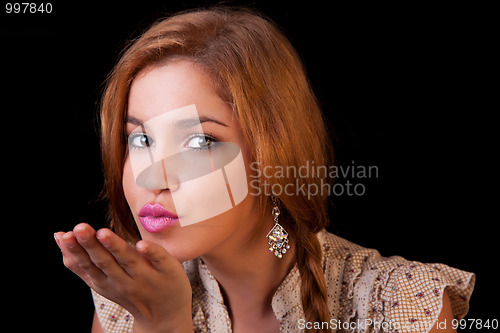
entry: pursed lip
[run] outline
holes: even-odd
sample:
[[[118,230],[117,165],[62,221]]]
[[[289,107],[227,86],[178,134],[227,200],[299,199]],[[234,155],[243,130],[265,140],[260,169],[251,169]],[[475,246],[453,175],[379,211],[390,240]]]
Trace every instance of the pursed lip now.
[[[163,207],[159,204],[154,204],[148,203],[142,207],[139,213],[139,220],[142,225],[147,232],[154,233],[159,232],[167,228],[167,227],[174,226],[178,220],[178,216],[170,212]]]
[[[139,213],[139,217],[165,217],[173,219],[178,219],[177,215],[167,210],[161,205],[157,203],[155,204],[148,203],[142,207]]]

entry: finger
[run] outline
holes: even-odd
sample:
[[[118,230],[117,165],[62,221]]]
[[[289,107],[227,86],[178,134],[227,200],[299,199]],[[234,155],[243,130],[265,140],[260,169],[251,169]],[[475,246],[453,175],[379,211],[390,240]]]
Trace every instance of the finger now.
[[[61,238],[67,233],[63,232],[58,232],[54,234],[54,237],[57,244],[60,249],[63,256],[63,262],[66,267],[82,278],[84,278],[80,275],[86,275],[82,269],[76,264],[76,261],[73,256],[69,251],[67,247]]]
[[[56,242],[56,243],[61,250],[62,252],[61,243],[60,245],[59,237],[62,237],[63,232],[58,232],[54,233],[54,238]]]
[[[145,263],[141,255],[137,252],[135,248],[130,245],[108,228],[103,228],[96,233],[96,237],[102,246],[106,248],[120,266],[133,278],[137,277],[140,273]]]
[[[161,272],[168,272],[170,269],[171,261],[175,260],[164,248],[154,242],[142,240],[136,244],[136,248],[138,252],[144,255],[150,262],[155,269]]]
[[[104,247],[97,239],[95,230],[89,225],[85,223],[82,223],[75,226],[74,231],[78,244],[85,250],[87,255],[94,265],[100,269],[106,276],[119,283],[125,283],[129,282],[130,278],[128,274],[115,259],[113,255],[110,253],[109,249]]]
[[[57,237],[58,238],[60,247],[63,254],[63,261],[64,265],[83,280],[90,286],[92,287],[96,284],[102,283],[106,278],[104,273],[92,263],[86,252],[78,243],[73,232],[68,232],[66,233],[59,233]]]

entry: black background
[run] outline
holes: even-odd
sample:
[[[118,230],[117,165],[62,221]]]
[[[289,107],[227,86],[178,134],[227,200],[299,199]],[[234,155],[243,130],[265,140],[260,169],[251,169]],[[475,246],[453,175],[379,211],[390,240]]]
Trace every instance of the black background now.
[[[477,281],[468,318],[499,319],[498,292],[495,284],[498,270],[497,213],[497,121],[498,103],[491,104],[494,89],[492,21],[489,17],[490,8],[405,4],[328,4],[318,1],[297,2],[287,1],[233,1],[226,4],[250,4],[280,24],[303,58],[312,84],[332,130],[337,165],[375,165],[379,169],[378,178],[353,180],[365,184],[366,192],[363,196],[332,196],[332,231],[360,245],[378,249],[384,256],[397,255],[423,262],[438,262],[476,273]],[[3,253],[4,301],[13,325],[21,325],[19,331],[46,328],[53,332],[88,332],[94,307],[87,286],[64,267],[52,233],[69,230],[80,221],[87,221],[97,228],[104,226],[103,205],[98,200],[102,179],[95,115],[105,79],[126,42],[164,14],[213,3],[209,1],[103,2],[52,1],[54,11],[49,14],[6,14],[2,2],[1,27],[1,88],[5,189]]]

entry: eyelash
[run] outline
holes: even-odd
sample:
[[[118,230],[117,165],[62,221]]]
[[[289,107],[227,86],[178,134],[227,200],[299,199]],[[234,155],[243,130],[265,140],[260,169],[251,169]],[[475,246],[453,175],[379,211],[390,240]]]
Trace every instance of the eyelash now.
[[[154,146],[154,140],[148,135],[144,133],[140,132],[137,132],[133,133],[129,133],[131,134],[127,135],[126,140],[127,144],[130,149],[144,149],[144,147],[137,147],[130,144],[131,140],[132,140],[138,137],[146,137],[149,143],[149,146]]]
[[[191,150],[198,151],[205,151],[209,148],[213,149],[214,148],[213,145],[218,142],[219,142],[218,138],[217,138],[210,133],[211,134],[199,133],[195,133],[191,135],[184,141],[187,143],[192,139],[196,137],[201,137],[199,136],[205,137],[205,141],[206,139],[210,140],[211,144],[208,148],[190,148]]]
[[[211,134],[197,133],[195,133],[188,136],[184,141],[186,145],[191,139],[198,137],[205,137],[205,141],[206,139],[210,140],[211,144],[209,147],[213,149],[212,145],[220,141],[219,140],[219,139]],[[154,147],[154,141],[151,137],[144,133],[140,132],[141,133],[131,133],[127,135],[126,140],[127,144],[130,149],[145,149],[141,147],[135,147],[130,145],[129,142],[136,137],[145,136],[147,137],[148,141],[153,142],[149,145]],[[189,148],[196,151],[204,151],[208,149],[209,148]]]

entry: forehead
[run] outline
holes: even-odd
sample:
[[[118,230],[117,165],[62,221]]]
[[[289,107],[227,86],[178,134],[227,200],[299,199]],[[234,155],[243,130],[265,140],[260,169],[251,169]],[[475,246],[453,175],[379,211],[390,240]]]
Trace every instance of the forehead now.
[[[173,60],[164,64],[156,66],[151,66],[141,71],[133,81],[130,90],[128,105],[128,116],[146,121],[167,112],[178,109],[185,106],[195,104],[198,110],[206,110],[228,119],[232,116],[232,112],[228,105],[218,96],[213,86],[209,77],[199,65],[187,60]]]

